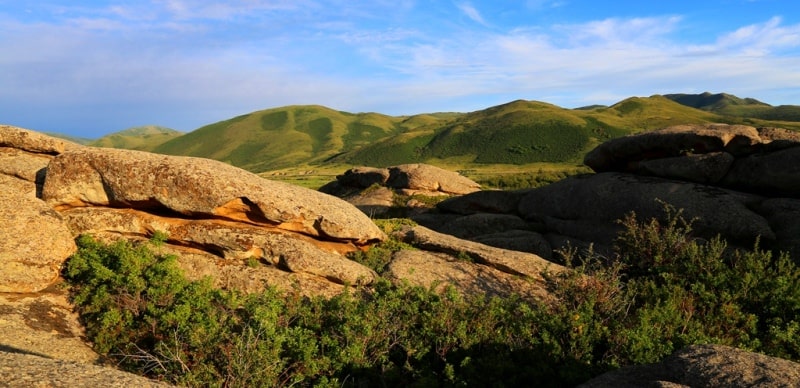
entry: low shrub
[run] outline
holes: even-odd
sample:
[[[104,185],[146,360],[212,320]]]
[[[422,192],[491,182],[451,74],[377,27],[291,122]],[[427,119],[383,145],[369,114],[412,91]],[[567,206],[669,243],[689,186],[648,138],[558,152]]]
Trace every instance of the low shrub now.
[[[691,224],[670,208],[668,222],[639,221],[632,215],[621,221],[626,230],[619,236],[617,256],[605,257],[565,250],[564,255],[573,271],[546,275],[546,285],[557,302],[536,302],[515,297],[501,299],[461,295],[450,288],[443,293],[380,280],[370,288],[353,288],[331,299],[302,297],[299,293],[270,289],[253,295],[213,289],[208,281],[188,281],[180,274],[174,257],[159,254],[159,241],[137,246],[123,241],[108,246],[85,236],[78,239],[79,250],[68,262],[64,274],[71,287],[74,302],[96,349],[126,368],[160,380],[183,385],[236,387],[255,386],[570,386],[623,365],[655,362],[683,346],[695,343],[721,343],[794,360],[800,359],[800,271],[789,257],[755,248],[749,251],[732,250],[720,239],[703,241],[692,238]],[[392,240],[378,250],[383,255],[404,247]],[[387,231],[400,227],[402,223],[392,219],[382,224]],[[387,257],[367,260],[383,266]]]

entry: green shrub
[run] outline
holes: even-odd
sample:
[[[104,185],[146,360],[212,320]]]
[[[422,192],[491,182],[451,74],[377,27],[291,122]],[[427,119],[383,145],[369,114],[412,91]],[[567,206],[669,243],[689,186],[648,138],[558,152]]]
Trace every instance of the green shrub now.
[[[624,219],[616,257],[604,257],[567,251],[563,254],[573,270],[544,276],[552,298],[545,301],[460,295],[451,288],[441,294],[419,287],[396,285],[382,279],[369,288],[355,288],[329,299],[304,297],[295,292],[266,291],[249,295],[213,289],[208,281],[188,282],[177,268],[174,257],[159,254],[158,240],[138,246],[123,242],[105,245],[84,236],[78,239],[79,250],[68,262],[64,274],[72,288],[73,299],[95,348],[128,369],[162,380],[183,385],[240,387],[249,386],[573,386],[605,371],[625,365],[654,362],[689,343],[722,343],[795,360],[800,359],[800,271],[789,257],[754,248],[750,251],[732,250],[720,239],[703,241],[692,238],[690,223],[669,207],[668,222],[639,221],[632,215]],[[392,239],[377,248],[375,257],[363,259],[380,269],[403,244]],[[380,221],[387,234],[404,225],[402,220]]]

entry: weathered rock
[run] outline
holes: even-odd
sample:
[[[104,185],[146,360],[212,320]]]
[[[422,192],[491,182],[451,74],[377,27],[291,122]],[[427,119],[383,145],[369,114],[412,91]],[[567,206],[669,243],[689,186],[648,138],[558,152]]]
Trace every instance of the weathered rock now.
[[[54,285],[42,292],[34,293],[0,293],[0,351],[11,351],[39,355],[51,358],[91,363],[98,361],[99,357],[84,340],[85,335],[83,327],[69,302],[66,290]]]
[[[668,386],[707,387],[800,387],[800,364],[790,361],[720,345],[693,345],[680,350],[660,362],[655,364],[628,367],[606,373],[579,386],[584,388],[601,387],[613,387],[626,388],[656,386]]]
[[[386,276],[396,282],[407,282],[413,285],[429,288],[435,286],[440,292],[444,287],[451,286],[463,294],[497,296],[503,297],[515,294],[527,298],[541,300],[548,298],[548,293],[544,288],[543,283],[509,274],[491,267],[476,264],[455,258],[451,255],[418,250],[403,250],[395,253],[387,269]]]
[[[270,228],[213,219],[197,220],[164,217],[130,209],[92,208],[76,208],[63,211],[64,216],[75,234],[94,234],[109,233],[136,238],[143,238],[159,230],[168,236],[167,243],[189,251],[197,250],[210,253],[228,261],[261,260],[286,271],[314,275],[337,283],[370,284],[376,276],[373,271],[342,256],[336,249],[343,249],[340,244],[321,242],[308,237]]]
[[[387,215],[395,206],[394,202],[395,194],[391,189],[384,187],[376,187],[374,188],[365,190],[343,197],[344,200],[352,204],[357,208],[370,217]]]
[[[794,197],[800,197],[800,147],[792,147],[773,152],[753,155],[737,159],[731,166],[730,170],[720,184],[745,191],[774,196],[786,195]]]
[[[361,188],[367,188],[373,185],[377,185],[384,186],[389,178],[390,174],[388,168],[356,167],[347,171],[343,174],[337,176],[337,181],[341,184],[345,186]]]
[[[771,227],[776,232],[776,242],[771,244],[770,248],[780,251],[785,251],[790,253],[793,258],[800,258],[800,199],[788,198],[772,198],[764,201],[757,206],[755,210],[761,215],[767,219]]]
[[[53,157],[49,155],[32,153],[14,148],[4,147],[0,147],[0,174],[4,174],[42,185],[44,180],[44,174],[47,166]]]
[[[510,230],[523,230],[530,229],[529,224],[518,216],[506,214],[478,213],[459,217],[441,226],[436,231],[464,239],[470,239],[477,236],[489,234],[493,234]]]
[[[469,179],[457,173],[426,164],[406,164],[390,167],[389,170],[389,177],[386,183],[387,186],[397,189],[407,189],[413,192],[417,191],[430,193],[439,192],[447,194],[460,195],[471,193],[480,190],[480,185]]]
[[[553,254],[553,250],[547,239],[539,233],[528,230],[512,230],[476,236],[469,239],[473,241],[498,248],[536,254],[546,260],[552,261]]]
[[[76,249],[72,234],[68,230],[60,215],[35,196],[35,186],[16,178],[0,174],[0,237],[0,292],[36,292],[49,286],[58,276],[63,263]]]
[[[736,155],[751,152],[753,146],[763,143],[756,128],[742,125],[712,124],[694,124],[673,126],[649,132],[627,136],[607,141],[588,153],[583,162],[597,172],[618,171],[627,171],[627,166],[632,162],[648,159],[657,159],[697,153],[727,152]]]
[[[23,388],[59,388],[82,387],[139,387],[143,388],[156,387],[171,387],[169,385],[106,366],[93,365],[79,362],[47,358],[36,355],[4,351],[0,351],[0,379],[4,387]]]
[[[727,174],[734,161],[734,156],[726,152],[714,152],[706,154],[693,154],[682,156],[657,159],[646,160],[639,163],[636,169],[640,174],[683,180],[700,183],[717,183]]]
[[[450,198],[438,203],[435,207],[444,212],[460,214],[490,213],[511,214],[516,213],[519,202],[531,189],[509,191],[493,190],[477,191],[473,193]]]
[[[756,202],[762,198],[741,193],[733,193],[716,187],[653,177],[641,177],[627,174],[611,173],[601,173],[593,175],[566,179],[529,192],[520,202],[519,213],[526,219],[540,219],[547,217],[564,220],[579,220],[597,223],[597,227],[604,223],[611,229],[618,220],[633,211],[640,220],[664,219],[664,202],[684,211],[683,216],[688,220],[696,219],[693,229],[701,235],[721,235],[727,238],[745,241],[754,241],[756,237],[772,240],[775,235],[766,220],[749,209],[746,204],[750,202]],[[602,244],[611,245],[609,241],[595,241]]]
[[[548,261],[539,256],[533,254],[497,248],[474,242],[464,240],[451,236],[433,231],[420,225],[413,227],[404,227],[397,233],[397,237],[414,246],[430,251],[446,253],[453,256],[467,258],[479,264],[486,265],[510,274],[526,276],[537,281],[542,281],[542,271],[559,272],[565,270],[562,266]]]
[[[68,141],[25,129],[7,125],[0,125],[0,147],[7,147],[14,148],[34,153],[53,155],[57,155],[66,151],[74,149],[81,148],[82,146]]]
[[[171,214],[177,217],[212,218],[248,223],[296,232],[323,239],[351,242],[362,245],[381,240],[386,237],[369,219],[351,205],[332,196],[285,183],[266,180],[233,166],[207,159],[159,155],[136,151],[84,147],[61,154],[51,161],[42,197],[59,212],[76,207],[95,206],[126,207]]]

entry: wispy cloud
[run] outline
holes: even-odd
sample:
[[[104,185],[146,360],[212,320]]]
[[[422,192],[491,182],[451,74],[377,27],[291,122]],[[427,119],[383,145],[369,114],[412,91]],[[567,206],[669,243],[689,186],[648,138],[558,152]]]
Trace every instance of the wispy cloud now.
[[[456,3],[457,8],[465,15],[470,19],[475,22],[484,26],[488,25],[484,19],[481,14],[471,3],[467,2]]]

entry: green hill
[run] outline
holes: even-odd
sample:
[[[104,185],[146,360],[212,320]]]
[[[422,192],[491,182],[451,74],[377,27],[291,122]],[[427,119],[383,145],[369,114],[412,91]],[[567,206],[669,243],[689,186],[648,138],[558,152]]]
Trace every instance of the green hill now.
[[[776,107],[766,103],[750,98],[740,98],[736,96],[724,93],[713,94],[707,92],[700,94],[668,94],[663,96],[681,104],[699,109],[708,111],[727,116],[776,121],[781,121],[800,122],[800,106],[794,105],[782,105]]]
[[[183,135],[183,133],[169,128],[152,125],[131,128],[110,134],[93,141],[86,143],[89,145],[98,147],[117,148],[147,151],[153,151],[156,147],[165,142]]]
[[[206,126],[160,145],[154,152],[178,155],[198,156],[224,161],[252,171],[264,171],[305,164],[321,163],[387,138],[396,136],[428,126],[436,126],[452,114],[434,114],[405,117],[394,117],[376,113],[362,113],[356,114],[337,111],[321,106],[291,106],[258,111]]]
[[[162,143],[153,149],[160,153],[204,157],[223,161],[256,172],[272,171],[302,166],[351,165],[383,166],[419,162],[451,166],[522,165],[534,163],[561,163],[580,164],[585,153],[607,139],[677,124],[721,122],[800,129],[800,123],[720,114],[707,109],[698,109],[676,101],[675,95],[632,97],[610,106],[592,106],[579,109],[567,109],[543,102],[519,100],[470,113],[435,113],[410,116],[390,116],[377,113],[347,113],[315,105],[281,107],[254,112],[209,125]],[[741,102],[740,106],[760,106],[764,104],[751,99],[736,99],[724,94],[721,100],[695,98],[693,103],[701,107],[718,106],[732,106],[733,102]]]

